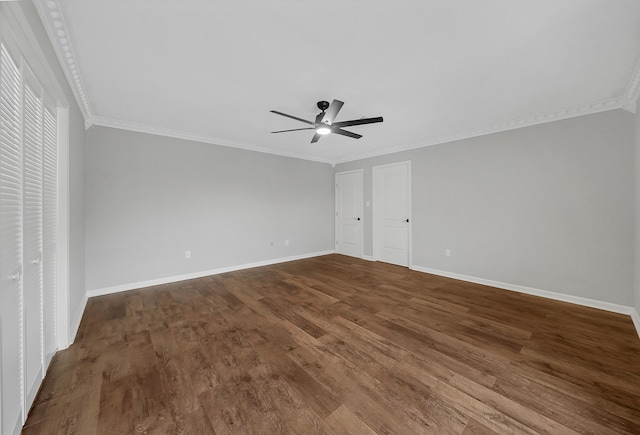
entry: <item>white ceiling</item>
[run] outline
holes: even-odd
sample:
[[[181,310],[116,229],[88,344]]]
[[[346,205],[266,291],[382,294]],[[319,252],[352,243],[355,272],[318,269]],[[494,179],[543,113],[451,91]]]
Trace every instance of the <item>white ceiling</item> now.
[[[401,0],[393,2],[378,0],[269,0],[36,0],[37,6],[88,123],[168,135],[334,163],[621,107],[634,109],[640,86],[640,0],[458,0]],[[385,123],[346,128],[365,136],[359,140],[330,135],[311,145],[312,131],[270,134],[274,130],[305,127],[302,123],[269,113],[273,109],[311,120],[318,112],[316,101],[335,99],[346,102],[336,121],[383,115]]]

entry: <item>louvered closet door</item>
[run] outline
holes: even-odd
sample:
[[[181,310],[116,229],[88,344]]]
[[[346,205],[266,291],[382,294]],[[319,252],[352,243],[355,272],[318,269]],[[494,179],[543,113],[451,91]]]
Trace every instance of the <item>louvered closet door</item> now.
[[[23,268],[24,280],[23,284],[24,300],[24,325],[25,401],[25,410],[28,410],[34,399],[43,376],[44,357],[43,352],[43,285],[42,262],[43,244],[42,229],[43,225],[42,140],[42,96],[38,94],[39,90],[27,72],[23,69],[23,218]]]
[[[56,350],[57,339],[56,316],[57,292],[56,280],[57,260],[56,254],[57,250],[57,123],[56,110],[50,106],[44,108],[43,115],[43,269],[44,311],[43,315],[44,355],[44,368],[48,367],[52,357]]]
[[[22,366],[22,315],[23,311],[22,294],[22,163],[21,130],[20,119],[21,107],[21,91],[19,70],[4,46],[0,46],[0,275],[1,283],[0,306],[2,341],[1,351],[2,373],[1,409],[2,413],[2,434],[11,434],[16,425],[22,423],[22,411],[24,404]]]

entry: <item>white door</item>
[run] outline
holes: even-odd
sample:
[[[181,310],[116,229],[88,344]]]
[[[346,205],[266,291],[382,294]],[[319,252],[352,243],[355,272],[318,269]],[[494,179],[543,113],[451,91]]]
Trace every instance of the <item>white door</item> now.
[[[24,415],[22,411],[24,406],[22,352],[23,320],[22,261],[23,261],[22,218],[23,205],[22,184],[21,105],[20,99],[16,97],[21,95],[20,77],[18,67],[5,48],[1,45],[0,58],[0,247],[0,318],[2,323],[1,352],[1,371],[2,377],[1,390],[1,424],[0,433],[13,434],[16,428],[22,426]]]
[[[363,174],[361,170],[339,173],[336,174],[336,252],[342,254],[362,258],[363,252],[363,197],[362,186]]]
[[[409,267],[410,260],[410,161],[395,164],[378,166],[373,167],[373,228],[374,258],[380,261]]]
[[[43,162],[42,167],[43,189],[43,212],[42,216],[43,224],[42,244],[43,248],[42,264],[43,282],[43,324],[44,368],[48,367],[57,348],[57,288],[57,225],[58,221],[57,217],[58,197],[57,192],[58,184],[57,155],[58,151],[57,142],[57,136],[58,132],[55,114],[57,110],[50,105],[43,110]]]
[[[42,233],[43,218],[42,211],[43,202],[42,181],[42,98],[37,87],[27,82],[28,76],[24,70],[23,106],[23,235],[24,313],[24,334],[23,338],[24,354],[24,372],[25,410],[29,409],[35,397],[43,377],[43,320],[44,308],[43,304]]]
[[[46,94],[25,62],[16,63],[4,44],[0,40],[0,433],[13,434],[18,432],[35,397],[52,356],[57,346],[57,287],[56,283],[58,202],[58,133],[55,106]]]

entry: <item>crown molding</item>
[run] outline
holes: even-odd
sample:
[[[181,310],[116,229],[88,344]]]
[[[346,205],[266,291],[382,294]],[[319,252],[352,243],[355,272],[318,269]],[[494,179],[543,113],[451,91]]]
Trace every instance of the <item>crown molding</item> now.
[[[49,96],[54,100],[56,105],[65,109],[69,107],[69,102],[64,85],[64,80],[61,82],[57,80],[57,76],[42,48],[30,21],[26,15],[23,6],[26,2],[7,2],[5,3],[0,0],[0,15],[5,14],[7,21],[2,23],[2,25],[7,24],[14,35],[19,35],[19,37],[13,40],[13,44],[18,50],[45,89]]]
[[[350,155],[336,160],[316,156],[284,152],[264,147],[238,143],[224,139],[103,117],[95,116],[90,103],[71,43],[59,0],[33,0],[69,84],[85,119],[85,126],[88,130],[92,125],[97,125],[183,139],[277,155],[331,164],[333,167],[337,164],[410,150],[530,126],[621,108],[635,114],[640,93],[640,60],[637,62],[626,89],[622,96],[558,110],[533,116],[524,117],[433,138],[423,142],[390,148],[380,151]]]
[[[624,99],[622,105],[622,109],[623,109],[633,114],[635,114],[637,109],[637,100],[630,100]]]
[[[59,0],[35,0],[34,4],[54,49],[59,62],[80,109],[86,122],[92,118],[93,111],[91,107],[77,61],[71,43],[67,25],[66,25]]]
[[[187,132],[125,121],[111,118],[93,116],[85,121],[86,128],[95,125],[137,132],[188,140],[270,154],[330,164],[333,168],[338,164],[426,147],[506,131],[592,114],[623,108],[628,110],[629,100],[624,97],[619,97],[585,104],[533,116],[519,118],[478,128],[472,129],[449,135],[437,137],[424,142],[390,148],[380,151],[352,155],[341,159],[333,160],[311,155],[283,152],[269,148],[239,143],[211,136],[195,134]]]
[[[629,110],[630,112],[635,113],[637,105],[638,100],[640,97],[640,58],[636,64],[636,65],[624,94],[625,104],[624,106],[625,110]]]
[[[349,156],[335,161],[336,165],[337,164],[411,150],[485,135],[561,120],[607,111],[616,109],[623,108],[627,100],[621,97],[599,101],[537,115],[519,118],[482,127],[466,130],[455,134],[440,136],[424,142],[390,148],[380,151]]]
[[[183,131],[147,125],[146,124],[136,123],[104,117],[96,117],[89,118],[91,125],[107,127],[174,138],[199,142],[215,145],[235,148],[286,157],[312,161],[334,165],[333,161],[328,159],[316,156],[303,154],[290,153],[269,148],[235,142],[211,136],[191,133]]]

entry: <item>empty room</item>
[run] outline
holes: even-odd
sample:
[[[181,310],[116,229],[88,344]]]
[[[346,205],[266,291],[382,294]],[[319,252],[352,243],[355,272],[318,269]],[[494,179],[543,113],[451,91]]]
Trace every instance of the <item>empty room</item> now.
[[[0,434],[640,434],[640,2],[634,0],[452,1],[201,1],[2,0],[0,14]]]

